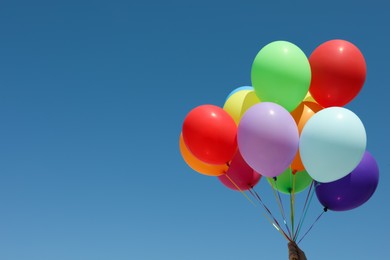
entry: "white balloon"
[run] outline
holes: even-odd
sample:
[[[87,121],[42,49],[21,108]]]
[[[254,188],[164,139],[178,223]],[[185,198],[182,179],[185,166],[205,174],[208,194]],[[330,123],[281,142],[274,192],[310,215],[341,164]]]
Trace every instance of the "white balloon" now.
[[[322,110],[313,115],[308,121],[304,127],[301,134],[299,148],[302,162],[309,175],[316,181],[325,183],[337,180],[347,175],[358,165],[362,158],[366,149],[366,132],[363,124],[357,115],[348,109],[341,107],[330,107]]]

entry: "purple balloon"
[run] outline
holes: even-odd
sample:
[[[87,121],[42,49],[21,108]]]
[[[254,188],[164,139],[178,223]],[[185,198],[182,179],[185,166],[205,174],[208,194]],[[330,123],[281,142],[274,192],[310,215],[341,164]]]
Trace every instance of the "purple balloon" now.
[[[280,175],[292,162],[298,149],[299,141],[299,135],[297,126],[293,118],[287,110],[278,104],[270,102],[263,102],[250,107],[244,114],[239,124],[237,136],[238,140],[238,146],[243,157],[250,167],[264,176],[273,177]]]
[[[362,159],[356,168],[348,175],[336,181],[327,183],[316,183],[316,194],[318,199],[323,206],[334,211],[344,211],[353,209],[360,206],[369,200],[376,190],[379,180],[379,169],[375,159],[370,153],[366,151]]]
[[[253,171],[253,169],[246,163],[238,149],[229,166],[229,168],[225,175],[218,176],[218,178],[221,182],[223,184],[227,187],[233,190],[247,190],[255,186],[259,182],[261,175]]]

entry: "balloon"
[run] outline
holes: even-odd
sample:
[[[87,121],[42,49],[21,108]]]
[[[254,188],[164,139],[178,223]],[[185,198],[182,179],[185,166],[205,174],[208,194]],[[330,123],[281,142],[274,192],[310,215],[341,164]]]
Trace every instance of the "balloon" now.
[[[213,105],[201,105],[190,111],[184,120],[182,131],[184,142],[191,153],[197,158],[205,163],[214,164],[223,164],[229,162],[233,157],[237,148],[236,133],[237,135],[237,127],[230,115],[221,108]]]
[[[305,168],[311,177],[316,181],[325,183],[334,181],[345,176],[353,170],[358,164],[362,158],[366,148],[366,132],[363,124],[357,115],[345,108],[339,107],[332,107],[321,110],[310,118],[304,127],[301,134],[299,148],[302,161]]]
[[[309,119],[316,113],[323,109],[323,107],[322,107],[316,103],[312,102],[304,101],[293,111],[292,110],[291,114],[295,121],[297,125],[299,133],[301,133],[303,128]]]
[[[310,88],[310,93],[317,102],[319,104],[324,107],[339,106],[343,106],[351,101],[360,91],[365,81],[366,75],[366,65],[364,57],[358,48],[348,41],[336,39],[338,40],[334,40],[328,41],[320,45],[314,50],[309,59],[312,72],[312,78]]]
[[[236,92],[227,99],[223,107],[223,108],[233,119],[237,125],[238,125],[243,115],[247,110],[250,107],[260,102],[253,89],[251,90],[241,90]]]
[[[254,90],[252,86],[241,86],[243,87],[239,87],[230,92],[226,98],[226,100],[229,99],[230,96],[239,91],[246,90]]]
[[[317,183],[316,188],[316,195],[322,205],[327,208],[334,211],[344,211],[353,209],[360,206],[369,200],[376,190],[379,180],[379,168],[374,158],[370,153],[366,151],[361,161],[355,169],[348,175],[334,182],[326,183]]]
[[[239,149],[243,157],[250,167],[264,176],[273,177],[282,173],[291,163],[298,149],[299,137],[298,130],[293,118],[288,111],[279,105],[271,102],[263,102],[250,107],[242,118],[238,127],[238,132],[237,136]]]
[[[207,164],[203,162],[198,159],[193,155],[191,153],[187,148],[185,144],[181,133],[180,138],[180,151],[182,156],[184,160],[187,164],[189,166],[195,171],[201,174],[202,174],[210,176],[218,176],[226,173],[229,168],[226,164],[217,165]]]
[[[304,126],[311,117],[316,113],[322,109],[322,107],[316,103],[312,102],[308,102],[304,101],[293,111],[292,110],[291,114],[297,124],[299,133],[301,133]],[[299,150],[298,150],[292,163],[291,164],[291,168],[295,171],[303,171],[304,167],[300,157]]]
[[[222,175],[218,177],[222,184],[231,189],[236,190],[240,190],[242,191],[247,190],[255,186],[259,182],[261,175],[253,171],[253,169],[246,163],[238,149],[236,154],[232,160],[229,168],[225,175]]]
[[[311,96],[310,92],[308,92],[305,97],[303,101],[306,101],[313,102],[317,103],[313,97]]]
[[[298,193],[304,190],[311,184],[313,180],[312,179],[306,171],[297,172],[293,175],[291,168],[287,168],[282,174],[276,177],[276,181],[272,178],[267,178],[268,182],[276,189],[281,192],[287,194],[291,194],[294,190],[294,194]]]
[[[273,102],[279,104],[289,111],[293,110],[301,103],[309,89],[311,77],[311,71],[309,62],[306,56],[300,48],[290,42],[284,41],[275,41],[267,45],[261,49],[255,58],[252,67],[251,75],[252,83],[257,95],[262,102]]]

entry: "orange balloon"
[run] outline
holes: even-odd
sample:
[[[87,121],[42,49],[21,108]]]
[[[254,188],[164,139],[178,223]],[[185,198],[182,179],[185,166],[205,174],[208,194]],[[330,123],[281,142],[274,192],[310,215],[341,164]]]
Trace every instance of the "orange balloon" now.
[[[318,104],[314,102],[307,101],[303,101],[293,112],[292,110],[291,114],[295,121],[298,127],[299,134],[301,134],[303,128],[309,119],[316,113],[322,109],[324,108]],[[294,159],[292,163],[291,162],[291,167],[293,171],[302,171],[305,169],[303,164],[301,160],[299,150],[298,151]]]
[[[229,167],[225,164],[217,165],[209,164],[205,163],[194,156],[187,148],[183,138],[182,134],[180,134],[180,151],[182,156],[184,160],[187,164],[189,166],[195,171],[201,174],[211,176],[218,176],[222,175],[226,173]]]

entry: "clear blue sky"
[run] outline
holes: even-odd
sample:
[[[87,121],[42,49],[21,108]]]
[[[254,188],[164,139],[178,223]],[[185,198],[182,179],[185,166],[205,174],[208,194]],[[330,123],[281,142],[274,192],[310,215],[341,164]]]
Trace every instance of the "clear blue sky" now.
[[[388,250],[390,181],[388,157],[389,139],[389,103],[388,78],[390,54],[388,49],[390,16],[386,1],[373,3],[368,1],[191,1],[1,1],[0,9],[0,260],[150,260],[181,259],[186,260],[287,259],[286,242],[264,218],[261,208],[252,206],[241,194],[227,189],[215,178],[203,176],[191,170],[182,159],[177,144],[184,116],[195,106],[208,103],[222,106],[227,94],[236,87],[250,84],[250,68],[255,55],[265,44],[277,40],[286,40],[296,44],[308,55],[322,42],[337,38],[351,41],[360,48],[367,61],[367,80],[360,94],[347,107],[356,113],[364,123],[368,138],[368,149],[378,162],[380,169],[379,187],[371,200],[359,208],[348,212],[327,212],[301,244],[309,259],[384,259]],[[275,203],[271,190],[263,180],[257,188],[271,206]],[[307,220],[309,224],[321,211],[321,206],[315,201]]]

